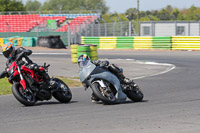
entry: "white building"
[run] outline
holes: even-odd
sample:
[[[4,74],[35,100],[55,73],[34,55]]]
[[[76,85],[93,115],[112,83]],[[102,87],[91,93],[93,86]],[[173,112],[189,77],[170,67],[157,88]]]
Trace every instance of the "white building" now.
[[[143,36],[200,36],[200,21],[193,22],[191,21],[149,21],[151,22],[147,21],[149,22],[141,22],[140,25],[140,35]]]

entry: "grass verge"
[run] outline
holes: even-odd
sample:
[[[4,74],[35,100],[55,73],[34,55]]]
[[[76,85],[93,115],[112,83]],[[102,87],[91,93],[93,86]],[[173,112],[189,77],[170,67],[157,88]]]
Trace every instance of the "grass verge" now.
[[[10,94],[12,93],[11,88],[12,85],[9,83],[7,78],[3,78],[5,79],[0,79],[0,95],[5,95]],[[78,78],[74,77],[76,78],[69,78],[57,76],[55,77],[60,79],[67,84],[69,88],[77,87],[81,87],[82,85]]]

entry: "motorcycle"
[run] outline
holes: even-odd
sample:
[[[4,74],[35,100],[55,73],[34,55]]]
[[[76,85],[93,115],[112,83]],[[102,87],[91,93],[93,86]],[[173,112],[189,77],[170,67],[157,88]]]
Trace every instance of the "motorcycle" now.
[[[71,91],[67,85],[61,80],[57,78],[51,78],[52,81],[55,81],[55,85],[54,87],[50,89],[48,84],[47,81],[45,81],[44,77],[41,76],[36,72],[23,65],[19,66],[18,63],[19,58],[9,64],[8,68],[0,74],[0,79],[3,78],[8,77],[8,81],[12,84],[12,92],[15,98],[22,104],[26,106],[32,106],[38,101],[49,100],[53,97],[57,100],[62,103],[68,103],[72,99],[72,95]],[[48,72],[48,67],[51,65],[46,65],[46,63],[43,63],[45,64],[39,68],[42,69]]]
[[[93,93],[93,95],[103,102],[105,104],[112,104],[125,102],[127,97],[133,101],[135,102],[139,102],[142,101],[144,95],[143,94],[143,93],[137,84],[132,81],[132,83],[130,84],[126,84],[122,82],[120,78],[116,77],[118,76],[112,72],[106,67],[104,65],[98,66],[97,66],[90,61],[92,60],[88,60],[84,61],[81,61],[79,64],[80,69],[79,76],[80,80],[85,88],[85,90],[90,87],[92,89]],[[121,71],[123,71],[122,68]]]

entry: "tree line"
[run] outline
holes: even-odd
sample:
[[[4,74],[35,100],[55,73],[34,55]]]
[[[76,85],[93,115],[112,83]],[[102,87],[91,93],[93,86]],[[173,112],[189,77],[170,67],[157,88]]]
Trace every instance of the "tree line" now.
[[[115,20],[116,21],[127,21],[127,18],[134,20],[137,19],[138,15],[137,10],[136,8],[131,8],[127,9],[124,13],[120,13],[120,14],[116,12],[114,13],[109,13],[109,8],[106,4],[105,0],[48,0],[42,4],[42,3],[37,0],[27,0],[25,4],[22,3],[22,0],[0,0],[0,4],[1,4],[0,8],[0,12],[15,11],[53,11],[51,10],[58,11],[65,11],[78,10],[76,11],[83,10],[101,10],[102,12],[102,18],[107,22],[112,22],[111,18]],[[155,21],[159,21],[174,20],[174,19],[179,20],[199,20],[200,12],[200,7],[195,7],[193,4],[190,8],[186,9],[181,9],[175,8],[170,5],[167,6],[159,10],[144,11],[140,11],[139,16],[140,21],[150,21],[151,19]]]

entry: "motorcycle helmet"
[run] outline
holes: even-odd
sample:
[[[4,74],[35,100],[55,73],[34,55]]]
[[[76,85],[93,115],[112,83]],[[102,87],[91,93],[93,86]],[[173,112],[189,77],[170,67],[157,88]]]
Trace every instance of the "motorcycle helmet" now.
[[[15,53],[15,46],[10,42],[3,44],[2,48],[2,52],[4,56],[5,57],[9,59],[11,59]]]
[[[78,61],[77,61],[79,66],[80,68],[80,66],[85,64],[89,59],[90,61],[90,57],[86,54],[83,54],[78,57]]]

